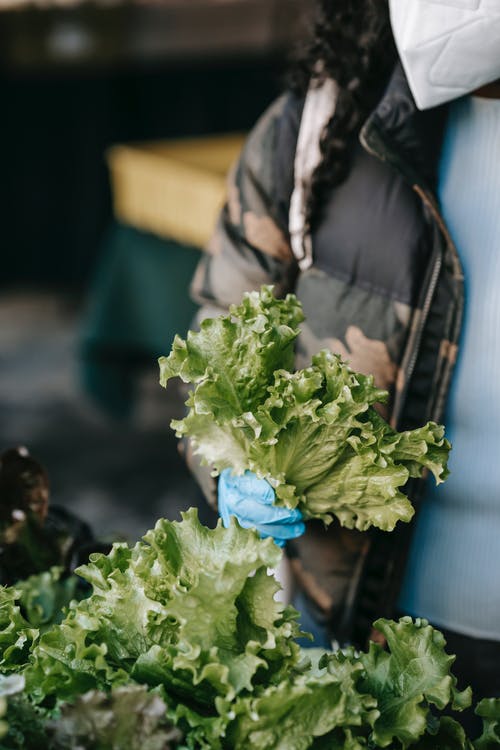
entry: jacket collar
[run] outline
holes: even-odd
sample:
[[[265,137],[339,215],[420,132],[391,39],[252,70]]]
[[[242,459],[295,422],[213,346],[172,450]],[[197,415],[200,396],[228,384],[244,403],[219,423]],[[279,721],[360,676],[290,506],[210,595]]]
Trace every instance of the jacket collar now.
[[[367,120],[360,133],[360,142],[371,153],[395,167],[412,185],[417,184],[427,190],[435,191],[437,180],[437,171],[447,110],[446,105],[423,111],[418,110],[410,90],[402,65],[398,61],[388,85],[379,103]]]

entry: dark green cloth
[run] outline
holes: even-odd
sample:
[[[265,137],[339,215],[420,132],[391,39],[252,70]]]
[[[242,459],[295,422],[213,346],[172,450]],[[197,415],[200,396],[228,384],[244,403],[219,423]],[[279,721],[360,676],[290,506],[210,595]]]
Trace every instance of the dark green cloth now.
[[[89,301],[82,332],[82,351],[81,372],[83,384],[88,393],[107,411],[115,416],[126,416],[133,407],[137,377],[145,365],[153,365],[159,355],[168,354],[176,332],[184,337],[197,310],[189,297],[189,284],[200,255],[200,250],[162,239],[120,224],[113,224],[108,233],[90,292]]]

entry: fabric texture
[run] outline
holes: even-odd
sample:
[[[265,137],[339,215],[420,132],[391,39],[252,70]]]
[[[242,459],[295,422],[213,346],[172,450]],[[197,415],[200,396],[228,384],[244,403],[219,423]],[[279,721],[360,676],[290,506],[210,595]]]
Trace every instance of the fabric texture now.
[[[312,242],[305,225],[307,197],[307,186],[310,182],[313,172],[321,160],[320,141],[323,132],[334,112],[336,103],[336,84],[327,77],[321,84],[311,85],[306,97],[297,139],[294,164],[294,188],[290,202],[288,227],[290,235],[291,248],[301,270],[309,268],[313,264]]]
[[[497,79],[500,75],[500,62],[498,54],[498,41],[500,37],[500,8],[496,0],[402,0],[390,0],[391,19],[394,36],[417,105],[422,109],[436,106],[470,93],[481,86]]]
[[[500,641],[500,589],[494,571],[500,570],[500,466],[498,462],[498,425],[500,421],[500,349],[498,345],[498,332],[500,325],[500,127],[500,100],[467,96],[451,105],[440,167],[439,193],[443,214],[455,238],[466,273],[466,308],[460,350],[446,417],[447,433],[453,447],[449,464],[451,475],[442,487],[430,489],[419,516],[400,602],[401,608],[409,614],[426,617],[436,624],[470,636]]]

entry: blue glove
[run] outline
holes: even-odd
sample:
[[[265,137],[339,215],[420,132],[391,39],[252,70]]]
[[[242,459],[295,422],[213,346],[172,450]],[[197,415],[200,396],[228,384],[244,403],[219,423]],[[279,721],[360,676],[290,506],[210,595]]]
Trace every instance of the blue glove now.
[[[275,495],[273,488],[265,479],[259,479],[252,471],[247,471],[241,476],[233,476],[231,469],[224,469],[220,476],[218,486],[218,510],[225,527],[230,526],[230,516],[235,516],[243,528],[256,528],[262,538],[273,537],[276,544],[283,547],[288,539],[296,538],[304,533],[305,529],[302,513],[297,509],[292,510],[274,505]]]

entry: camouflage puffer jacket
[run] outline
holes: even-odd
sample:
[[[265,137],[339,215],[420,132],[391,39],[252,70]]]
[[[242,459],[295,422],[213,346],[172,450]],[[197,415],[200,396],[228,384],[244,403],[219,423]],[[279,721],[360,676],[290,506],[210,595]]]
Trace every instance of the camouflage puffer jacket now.
[[[401,66],[397,66],[384,96],[363,127],[358,141],[353,145],[352,164],[347,181],[332,191],[322,220],[312,237],[314,263],[307,271],[299,272],[290,247],[288,215],[294,180],[294,157],[303,103],[289,93],[279,98],[255,126],[229,179],[228,198],[208,252],[201,261],[192,284],[192,295],[201,304],[204,317],[240,301],[243,292],[273,282],[281,294],[293,290],[302,302],[307,321],[297,347],[298,365],[308,364],[312,354],[325,346],[342,355],[356,371],[374,374],[377,386],[388,389],[391,395],[387,418],[400,429],[417,427],[430,419],[440,421],[455,359],[463,305],[463,277],[458,255],[438,209],[435,195],[436,175],[446,111],[444,107],[420,113],[416,108]],[[364,643],[374,617],[392,615],[409,540],[410,525],[391,533],[363,533],[309,523],[305,536],[288,545],[292,568],[312,616],[340,642]],[[407,487],[412,499],[418,501],[419,485]],[[207,495],[214,489],[201,478]]]

